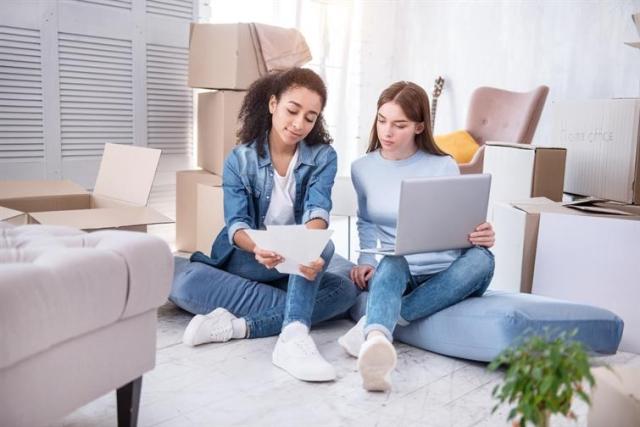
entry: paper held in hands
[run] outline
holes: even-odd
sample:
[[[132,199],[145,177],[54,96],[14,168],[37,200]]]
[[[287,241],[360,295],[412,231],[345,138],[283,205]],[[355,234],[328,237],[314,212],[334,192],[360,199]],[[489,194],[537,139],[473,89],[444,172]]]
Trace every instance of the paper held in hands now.
[[[283,225],[279,226],[267,226],[267,230],[245,230],[254,243],[261,248],[275,252],[284,257],[285,261],[275,267],[280,273],[301,275],[299,269],[299,264],[306,265],[319,258],[322,252],[329,240],[333,232],[332,230],[323,230],[309,229],[302,225]]]

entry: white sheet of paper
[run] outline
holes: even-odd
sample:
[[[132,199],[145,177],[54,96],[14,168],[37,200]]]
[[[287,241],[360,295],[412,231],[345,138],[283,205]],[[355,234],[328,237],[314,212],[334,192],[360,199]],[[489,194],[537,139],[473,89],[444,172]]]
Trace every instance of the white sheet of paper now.
[[[299,265],[308,263],[319,258],[322,252],[329,240],[333,232],[332,230],[314,230],[308,229],[303,225],[284,225],[280,226],[267,226],[267,230],[245,230],[251,239],[261,248],[273,251],[284,257],[285,261],[276,267],[277,271],[286,274],[295,274],[300,275]]]

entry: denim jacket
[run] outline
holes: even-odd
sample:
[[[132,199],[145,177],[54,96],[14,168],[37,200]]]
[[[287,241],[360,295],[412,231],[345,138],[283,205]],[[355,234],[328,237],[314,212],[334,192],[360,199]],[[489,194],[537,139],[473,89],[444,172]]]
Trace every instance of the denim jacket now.
[[[265,229],[264,220],[269,207],[274,180],[273,176],[274,172],[268,148],[264,149],[264,157],[259,157],[257,150],[257,140],[253,142],[236,146],[225,161],[223,176],[224,210],[225,226],[213,243],[210,258],[199,252],[193,253],[191,260],[205,263],[218,267],[223,266],[236,247],[233,241],[234,233],[242,229]],[[313,219],[320,218],[329,223],[329,214],[332,206],[331,193],[337,169],[337,156],[334,149],[328,143],[309,146],[304,140],[298,143],[298,159],[294,169],[296,185],[296,195],[294,203],[294,215],[296,224],[303,224]]]

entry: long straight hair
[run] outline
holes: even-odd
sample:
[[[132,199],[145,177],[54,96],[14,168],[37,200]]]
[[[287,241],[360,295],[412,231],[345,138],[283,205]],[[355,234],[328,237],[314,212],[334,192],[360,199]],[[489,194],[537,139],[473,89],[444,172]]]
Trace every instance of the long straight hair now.
[[[399,81],[391,85],[382,92],[377,103],[377,109],[372,128],[367,152],[371,152],[377,150],[381,145],[377,131],[377,113],[382,105],[392,101],[399,105],[402,110],[409,120],[418,123],[424,124],[424,131],[415,135],[415,142],[419,150],[432,154],[442,156],[448,155],[436,145],[433,136],[431,126],[431,119],[428,95],[424,89],[413,82]]]

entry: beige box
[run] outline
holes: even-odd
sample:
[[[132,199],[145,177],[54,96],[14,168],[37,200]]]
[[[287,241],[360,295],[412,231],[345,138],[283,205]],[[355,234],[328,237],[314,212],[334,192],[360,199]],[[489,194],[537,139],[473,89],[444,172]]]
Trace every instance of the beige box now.
[[[213,241],[224,227],[223,187],[206,184],[197,184],[197,204],[196,237],[196,249],[208,255],[210,254]]]
[[[222,175],[225,160],[236,144],[237,140],[236,134],[238,127],[238,115],[246,92],[226,91],[203,92],[198,95],[198,148],[197,163],[199,167],[216,174]]]
[[[566,203],[558,203],[546,198],[533,198],[520,201],[497,203],[494,208],[494,212],[492,221],[496,235],[496,242],[492,250],[496,260],[496,266],[490,288],[496,290],[505,290],[515,292],[531,293],[536,259],[540,215],[546,213],[555,213],[569,215],[588,215],[609,218],[633,217],[640,214],[636,206],[620,205],[592,198]]]
[[[599,367],[592,369],[592,374],[596,382],[595,386],[591,391],[591,403],[588,415],[588,427],[635,427],[640,426],[640,364],[616,366],[611,368]]]
[[[565,182],[565,191],[569,193],[592,196],[628,203],[640,204],[640,151],[637,147],[640,143],[639,129],[640,125],[640,99],[610,99],[608,100],[566,101],[554,103],[553,143],[568,149]]]
[[[640,352],[640,312],[637,305],[640,300],[640,287],[637,282],[640,275],[640,264],[637,257],[640,252],[640,206],[605,203],[593,207],[583,206],[587,209],[605,209],[612,214],[595,214],[584,211],[578,215],[541,212],[532,288],[531,293],[599,307],[612,311],[624,320],[624,330],[620,346],[621,351]],[[617,210],[627,214],[614,215]]]
[[[140,231],[146,231],[147,225],[174,222],[153,209],[146,207],[160,157],[160,150],[115,144],[106,144],[100,166],[94,190],[90,193],[80,186],[70,181],[0,181],[0,206],[24,213],[21,220],[13,214],[12,220],[41,224],[70,226],[84,230],[92,230],[116,228]]]
[[[188,85],[193,88],[246,90],[260,75],[258,53],[252,41],[249,25],[245,23],[229,24],[200,24],[192,23],[190,29],[189,68]]]
[[[22,225],[27,223],[26,215],[22,212],[13,209],[5,208],[0,206],[0,222],[6,222],[10,223],[14,225]]]
[[[539,221],[541,212],[552,212],[573,213],[570,209],[562,206],[546,198],[540,197],[509,203],[503,202],[495,204],[493,215],[493,224],[496,235],[496,243],[492,249],[496,262],[494,273],[490,288],[497,290],[505,290],[515,292],[531,293],[535,260]]]
[[[483,171],[492,175],[492,180],[489,201],[489,218],[492,218],[493,207],[494,203],[511,201],[537,197],[544,197],[556,201],[562,201],[566,153],[565,148],[540,147],[527,144],[517,144],[494,142],[486,143]]]
[[[197,190],[198,184],[218,185],[222,185],[222,177],[203,170],[186,170],[176,172],[176,249],[181,251],[190,252],[197,250],[197,213],[198,205]]]

